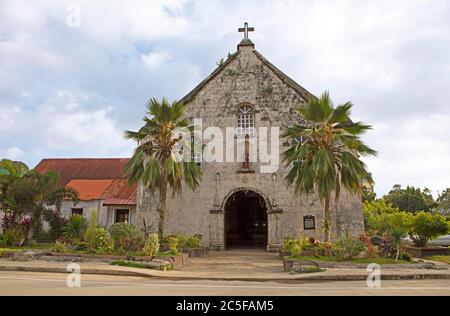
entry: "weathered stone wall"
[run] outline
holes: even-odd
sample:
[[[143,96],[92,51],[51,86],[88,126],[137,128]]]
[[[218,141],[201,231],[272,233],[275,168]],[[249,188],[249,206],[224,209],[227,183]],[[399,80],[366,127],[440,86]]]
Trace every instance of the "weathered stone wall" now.
[[[265,198],[269,214],[269,249],[277,249],[285,237],[301,234],[323,240],[324,234],[320,227],[324,208],[316,196],[295,196],[293,190],[285,187],[283,180],[287,173],[287,169],[280,167],[275,175],[259,173],[260,163],[251,164],[256,173],[239,173],[242,163],[204,163],[202,165],[204,175],[200,186],[194,193],[185,187],[182,196],[168,200],[168,209],[165,228],[167,233],[202,234],[204,244],[223,250],[224,236],[224,206],[226,198],[239,188],[257,191]],[[241,46],[238,55],[227,63],[226,67],[204,86],[186,105],[187,116],[191,119],[203,118],[203,129],[209,126],[220,127],[225,135],[225,127],[237,127],[237,109],[244,104],[251,105],[255,110],[255,127],[278,127],[282,129],[299,120],[294,109],[305,100],[301,95],[268,67],[264,63],[254,52],[252,46]],[[362,230],[361,197],[343,192],[333,219],[333,236],[341,235],[347,229],[354,234],[359,234]],[[157,231],[158,217],[156,212],[157,202],[157,193],[151,193],[139,186],[138,193],[138,206],[137,213],[139,224],[144,218],[152,230]],[[316,231],[303,231],[303,219],[304,215],[314,215],[316,219]],[[280,154],[288,148],[282,139],[279,146]]]

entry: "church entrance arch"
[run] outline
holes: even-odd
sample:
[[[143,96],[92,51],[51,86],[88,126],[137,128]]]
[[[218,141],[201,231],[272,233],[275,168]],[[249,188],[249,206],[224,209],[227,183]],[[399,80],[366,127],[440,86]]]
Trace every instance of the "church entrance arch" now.
[[[255,249],[266,250],[268,243],[268,206],[265,198],[259,193],[254,190],[246,190],[244,189],[235,191],[226,199],[224,208],[225,214],[225,221],[224,225],[225,235],[225,249]]]

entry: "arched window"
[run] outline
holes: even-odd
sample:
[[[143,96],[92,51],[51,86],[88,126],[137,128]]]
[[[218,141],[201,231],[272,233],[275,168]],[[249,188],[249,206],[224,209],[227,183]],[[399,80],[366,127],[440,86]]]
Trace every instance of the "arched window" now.
[[[238,111],[237,124],[237,130],[238,136],[243,137],[247,135],[251,136],[250,137],[254,136],[255,131],[254,130],[254,120],[255,122],[254,112],[252,107],[248,105],[245,105],[240,107]]]

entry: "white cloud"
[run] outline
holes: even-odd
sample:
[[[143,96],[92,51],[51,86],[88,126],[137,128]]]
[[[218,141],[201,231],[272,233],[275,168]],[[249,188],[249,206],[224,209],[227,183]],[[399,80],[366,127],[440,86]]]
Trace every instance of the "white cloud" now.
[[[384,194],[396,183],[427,186],[434,190],[450,186],[444,175],[449,174],[450,146],[448,139],[450,115],[450,54],[450,3],[445,0],[358,1],[354,0],[280,1],[141,0],[122,2],[78,0],[81,6],[81,28],[67,28],[66,23],[68,2],[44,0],[32,4],[24,0],[10,0],[0,2],[0,153],[16,147],[23,151],[21,158],[33,162],[47,156],[108,156],[129,155],[133,145],[122,140],[122,130],[136,128],[145,110],[143,106],[149,97],[179,98],[209,74],[218,59],[233,51],[241,37],[236,31],[246,20],[257,29],[251,36],[257,49],[300,84],[315,94],[329,89],[336,101],[343,102],[351,99],[355,102],[354,118],[374,125],[374,130],[364,137],[370,145],[379,151],[379,157],[367,161],[377,181],[377,192]]]
[[[111,107],[88,110],[91,100],[90,96],[82,93],[80,97],[68,90],[60,90],[43,102],[36,110],[16,109],[8,113],[8,118],[13,123],[9,125],[8,133],[12,138],[12,144],[26,139],[29,143],[27,151],[32,155],[41,154],[46,156],[53,155],[59,156],[59,153],[87,157],[130,155],[133,144],[124,140],[122,130],[111,116],[112,112]],[[14,157],[10,159],[24,158],[24,151],[16,147],[11,147],[3,155],[7,157]],[[26,157],[38,160],[44,157]]]
[[[154,68],[168,61],[170,57],[168,53],[166,52],[153,52],[146,54],[142,54],[141,57],[142,61],[149,67]]]
[[[450,115],[442,115],[438,114],[406,121],[398,120],[388,124],[378,124],[375,130],[366,136],[366,140],[380,152],[377,158],[365,159],[374,175],[376,183],[376,191],[381,195],[387,193],[395,184],[412,185],[419,187],[427,187],[435,193],[439,190],[449,187],[450,163],[450,149],[448,135],[450,135]]]
[[[2,154],[2,157],[12,160],[18,160],[22,158],[24,153],[20,148],[16,147],[10,147],[12,148],[8,148],[5,153]]]

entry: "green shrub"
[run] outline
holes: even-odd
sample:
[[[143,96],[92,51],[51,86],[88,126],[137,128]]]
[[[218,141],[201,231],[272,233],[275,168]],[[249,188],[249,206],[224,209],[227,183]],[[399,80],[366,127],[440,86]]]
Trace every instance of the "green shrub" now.
[[[23,240],[23,234],[21,229],[17,227],[13,228],[6,229],[0,241],[0,246],[19,246]]]
[[[199,248],[200,246],[201,239],[197,236],[191,236],[186,239],[184,243],[184,248],[192,249]]]
[[[302,255],[302,251],[303,251],[302,247],[298,244],[300,243],[296,243],[291,246],[290,250],[289,250],[292,256],[296,256],[297,257]]]
[[[298,241],[298,245],[301,247],[302,251],[306,250],[310,250],[314,248],[314,239],[305,238],[305,237],[303,238],[299,238]]]
[[[48,231],[40,231],[39,233],[35,234],[34,235],[34,239],[40,242],[45,241],[54,241],[53,235],[52,232]],[[63,228],[64,230],[64,227]]]
[[[447,222],[445,217],[439,214],[433,214],[425,212],[418,212],[414,217],[412,221],[412,228],[410,234],[410,236],[414,243],[417,247],[426,247],[429,241],[438,238],[439,236],[447,234],[449,231],[449,223]]]
[[[80,241],[75,243],[75,249],[78,251],[87,251],[89,247],[87,242],[83,241]]]
[[[93,234],[88,235],[87,244],[87,246],[90,251],[97,252],[109,252],[113,250],[113,243],[111,239],[108,234],[108,232],[105,228],[101,227],[96,227]]]
[[[358,255],[365,250],[364,244],[358,239],[347,237],[349,238],[344,238],[339,240],[334,244],[333,249],[338,259],[344,261],[349,261]]]
[[[133,225],[126,223],[117,223],[112,225],[108,228],[114,245],[114,249],[118,251],[123,253],[140,251],[144,248],[145,240],[144,233],[140,231]]]
[[[398,259],[402,261],[412,262],[413,260],[412,261],[412,256],[408,253],[402,253],[400,254]]]
[[[88,244],[89,248],[94,249],[95,249],[96,240],[97,228],[99,227],[98,222],[98,213],[96,209],[90,209],[90,216],[87,229],[86,230],[84,236],[84,238]]]
[[[380,215],[396,213],[400,211],[398,208],[393,207],[390,203],[383,199],[376,199],[378,200],[368,201],[364,202],[363,206],[364,224],[366,233],[370,235],[379,233],[383,234],[379,230],[383,228],[380,224]]]
[[[144,247],[142,251],[144,255],[152,257],[156,255],[159,251],[160,246],[158,234],[150,234],[147,239],[145,243]]]
[[[282,250],[283,248],[283,250],[291,252],[293,247],[297,242],[297,239],[290,237],[283,239]]]
[[[318,267],[305,267],[301,273],[307,274],[310,273],[317,273],[324,272],[327,270],[325,269],[320,268]]]
[[[174,254],[178,253],[178,249],[179,241],[177,237],[173,236],[169,236],[168,241],[167,239],[169,250],[170,253]]]
[[[287,251],[291,253],[291,255],[297,256],[301,256],[304,251],[313,250],[321,251],[331,249],[331,243],[323,243],[313,238],[308,238],[304,237],[294,238],[289,237],[284,240],[282,245],[282,249]]]
[[[381,236],[376,235],[371,237],[371,241],[374,246],[381,246],[383,241],[383,237]]]
[[[188,248],[187,244],[190,237],[186,235],[180,234],[173,234],[171,235],[166,236],[161,240],[161,244],[167,246],[167,248],[171,248],[169,246],[169,238],[173,237],[174,238],[178,240],[177,249],[177,251],[183,251],[183,249]]]
[[[138,268],[145,269],[149,269],[149,268],[145,263],[128,261],[124,260],[116,260],[112,262],[109,264],[113,265],[125,267]]]
[[[63,228],[63,236],[68,240],[74,242],[78,242],[82,240],[85,234],[87,226],[87,220],[83,217],[79,215],[73,215],[68,221],[66,225]]]
[[[67,224],[67,220],[63,217],[59,211],[49,211],[44,214],[44,218],[48,223],[50,228],[48,232],[50,240],[55,240],[61,237],[63,233],[64,226]]]
[[[51,250],[54,252],[59,253],[65,253],[69,252],[69,249],[66,243],[62,242],[58,240],[59,241],[56,241]]]

